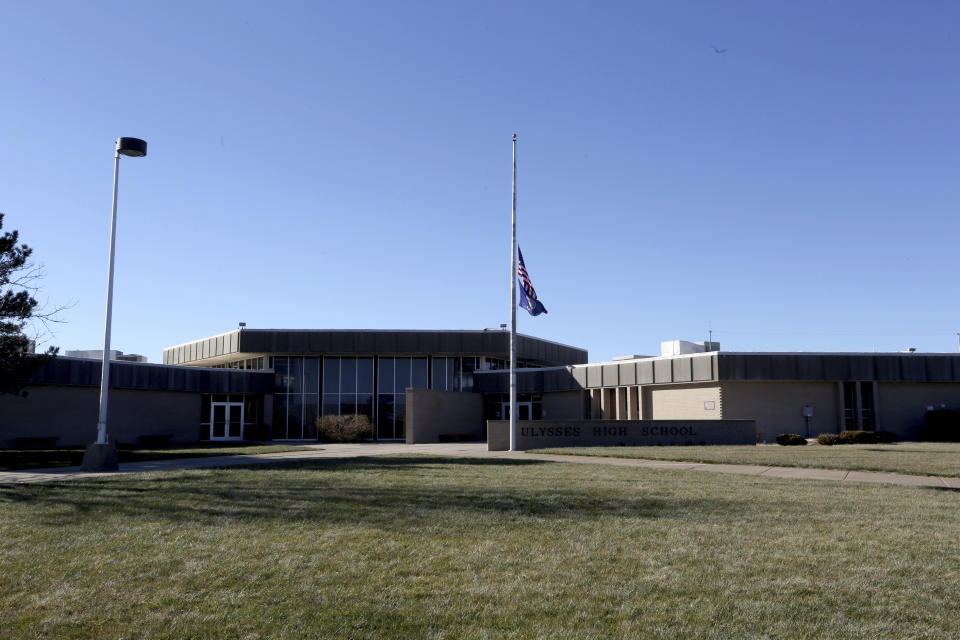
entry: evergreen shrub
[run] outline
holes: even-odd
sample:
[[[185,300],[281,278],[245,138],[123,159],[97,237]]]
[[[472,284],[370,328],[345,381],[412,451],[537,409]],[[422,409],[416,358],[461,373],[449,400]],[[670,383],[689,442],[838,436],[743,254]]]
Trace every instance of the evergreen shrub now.
[[[877,431],[876,434],[877,442],[883,444],[888,444],[897,442],[899,438],[895,433],[888,431]]]
[[[372,437],[372,428],[370,420],[366,415],[359,414],[349,414],[347,415],[326,415],[316,421],[320,439],[330,442],[361,442]]]
[[[777,444],[784,446],[789,446],[806,445],[807,443],[806,438],[798,434],[784,433],[777,435],[776,440]]]
[[[840,433],[839,435],[831,433],[823,433],[818,436],[817,442],[822,445],[861,444],[888,444],[897,442],[899,438],[895,433],[888,431],[880,431],[876,432],[859,430],[848,430]]]
[[[862,430],[844,430],[839,435],[839,444],[874,444],[878,442],[877,435],[875,432]]]

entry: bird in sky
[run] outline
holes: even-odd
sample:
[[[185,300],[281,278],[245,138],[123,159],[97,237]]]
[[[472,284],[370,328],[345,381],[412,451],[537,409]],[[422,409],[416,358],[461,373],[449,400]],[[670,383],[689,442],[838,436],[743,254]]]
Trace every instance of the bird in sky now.
[[[726,48],[720,49],[715,45],[711,45],[711,46],[715,53],[720,54],[727,52],[729,50]]]

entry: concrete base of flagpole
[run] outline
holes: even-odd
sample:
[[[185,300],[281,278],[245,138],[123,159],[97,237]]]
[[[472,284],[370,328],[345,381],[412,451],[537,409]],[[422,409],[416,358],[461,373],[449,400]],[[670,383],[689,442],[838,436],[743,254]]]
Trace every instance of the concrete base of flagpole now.
[[[118,455],[114,444],[99,444],[95,443],[87,446],[82,462],[81,467],[82,471],[116,471],[119,469],[118,462]]]

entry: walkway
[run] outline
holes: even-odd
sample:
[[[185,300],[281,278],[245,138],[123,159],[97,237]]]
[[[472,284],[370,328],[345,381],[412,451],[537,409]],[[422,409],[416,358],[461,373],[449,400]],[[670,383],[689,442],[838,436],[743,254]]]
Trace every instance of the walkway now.
[[[38,483],[101,477],[115,478],[132,473],[264,464],[286,461],[349,458],[364,456],[408,454],[485,458],[501,458],[597,465],[606,465],[774,477],[868,483],[882,483],[906,486],[919,486],[960,490],[960,478],[955,478],[861,471],[748,465],[718,464],[542,454],[520,452],[488,451],[485,443],[456,443],[409,445],[398,443],[364,443],[360,444],[331,444],[305,445],[299,451],[267,454],[147,461],[121,464],[119,472],[103,473],[82,472],[78,467],[68,467],[0,472],[0,484]]]

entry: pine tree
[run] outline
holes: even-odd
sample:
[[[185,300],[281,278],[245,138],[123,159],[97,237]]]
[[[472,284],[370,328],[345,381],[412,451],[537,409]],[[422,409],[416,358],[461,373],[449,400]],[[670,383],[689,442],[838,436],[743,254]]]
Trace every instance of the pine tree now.
[[[24,333],[27,322],[34,318],[41,319],[50,317],[40,312],[37,301],[32,295],[36,290],[35,283],[43,274],[29,260],[33,250],[24,244],[18,244],[19,233],[15,230],[0,235],[0,393],[26,395],[24,385],[32,373],[55,356],[58,350],[52,347],[42,354],[27,353],[31,342]],[[0,212],[0,229],[2,229],[3,216]]]

